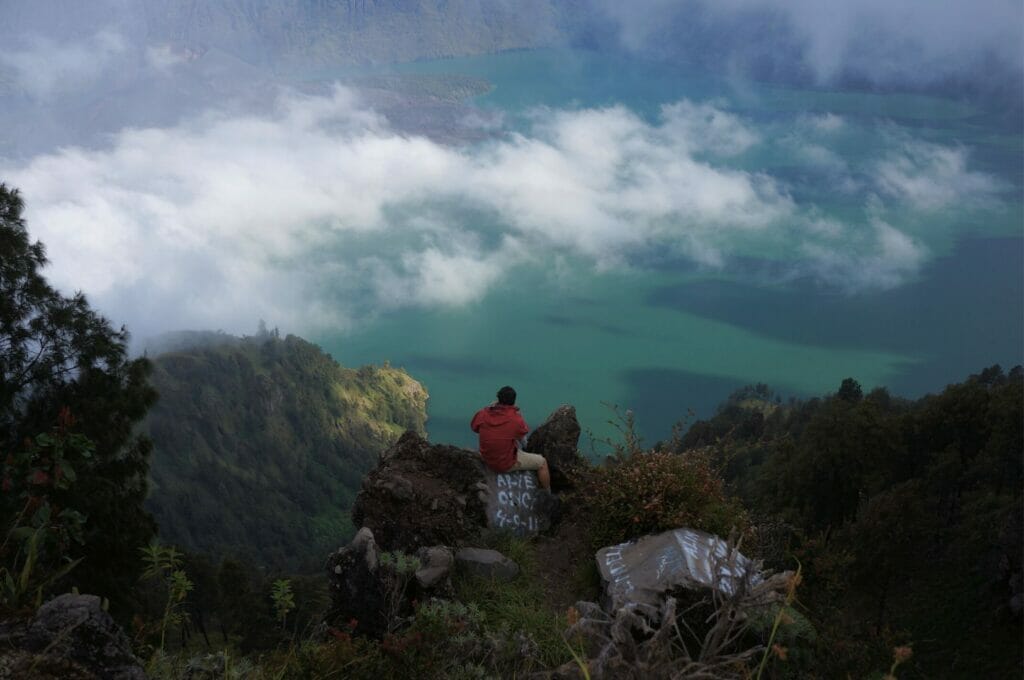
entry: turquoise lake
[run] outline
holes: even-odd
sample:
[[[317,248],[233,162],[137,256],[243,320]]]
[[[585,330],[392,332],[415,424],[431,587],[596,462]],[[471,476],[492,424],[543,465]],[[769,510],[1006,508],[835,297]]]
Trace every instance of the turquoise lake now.
[[[851,290],[799,274],[801,253],[783,235],[730,244],[728,259],[712,268],[675,255],[650,252],[632,257],[629,267],[605,269],[572,256],[516,268],[480,301],[461,307],[403,309],[374,316],[348,333],[325,334],[312,338],[346,366],[391,361],[424,383],[430,394],[428,429],[432,440],[473,446],[468,420],[504,383],[515,386],[527,423],[536,427],[559,403],[575,404],[582,426],[599,438],[612,435],[610,403],[633,411],[647,444],[668,436],[672,425],[691,411],[704,418],[738,386],[765,382],[783,395],[808,396],[835,390],[845,377],[855,377],[866,389],[883,384],[899,395],[916,398],[995,363],[1008,367],[1024,361],[1024,242],[1022,228],[1022,136],[1015,124],[974,103],[917,94],[828,91],[735,82],[640,61],[582,52],[540,50],[394,66],[402,73],[471,75],[487,79],[495,88],[473,104],[503,112],[505,132],[527,130],[538,108],[577,110],[620,105],[651,121],[656,120],[663,105],[680,101],[707,102],[742,119],[763,142],[725,162],[733,169],[772,177],[803,212],[849,224],[872,224],[871,173],[895,141],[954,150],[968,158],[967,172],[983,175],[992,189],[986,201],[958,200],[938,211],[889,206],[884,219],[921,246],[924,260],[896,284]],[[841,180],[855,188],[837,191],[838,174],[797,154],[793,131],[806,126],[809,116],[825,125],[842,120],[842,129],[815,147],[843,168]]]

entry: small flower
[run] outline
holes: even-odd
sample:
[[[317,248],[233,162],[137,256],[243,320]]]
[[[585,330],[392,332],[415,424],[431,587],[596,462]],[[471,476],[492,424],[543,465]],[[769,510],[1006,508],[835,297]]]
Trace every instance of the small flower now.
[[[571,626],[575,625],[580,620],[580,614],[578,610],[574,607],[570,606],[567,610],[566,616],[567,624]]]
[[[893,656],[895,664],[901,664],[912,658],[913,654],[912,648],[906,644],[902,646],[898,646],[893,649]]]
[[[332,627],[328,629],[329,634],[330,634],[334,637],[340,641],[346,642],[351,639],[349,633],[340,631]]]
[[[36,485],[46,485],[49,481],[50,477],[47,473],[41,470],[35,470],[30,479],[30,483]]]
[[[773,644],[772,649],[773,653],[782,661],[786,661],[788,652],[787,648],[783,647],[777,643]]]

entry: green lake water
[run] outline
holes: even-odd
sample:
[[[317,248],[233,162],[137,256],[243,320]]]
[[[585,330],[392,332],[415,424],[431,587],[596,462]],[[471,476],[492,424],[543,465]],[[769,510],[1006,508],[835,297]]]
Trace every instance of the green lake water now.
[[[843,132],[829,138],[828,147],[859,178],[896,138],[968,150],[969,169],[996,179],[1000,190],[987,205],[959,202],[935,213],[890,208],[886,220],[925,246],[928,256],[915,275],[889,290],[842,291],[806,277],[772,276],[799,256],[783,239],[736,245],[726,266],[710,270],[673,257],[639,258],[628,268],[600,271],[587,261],[562,258],[516,269],[480,302],[461,308],[405,309],[369,318],[352,333],[324,334],[314,339],[345,365],[387,361],[406,368],[428,388],[431,439],[472,446],[468,420],[504,383],[515,386],[528,424],[535,426],[560,403],[575,404],[583,427],[600,437],[611,435],[609,403],[634,410],[648,444],[667,436],[673,423],[691,411],[706,417],[736,387],[763,381],[784,395],[812,395],[834,390],[850,375],[867,388],[884,384],[898,394],[915,398],[994,363],[1010,366],[1024,361],[1024,240],[1022,236],[1022,135],[979,105],[916,94],[886,94],[797,89],[727,81],[644,62],[580,52],[540,51],[418,63],[395,68],[407,73],[472,75],[488,79],[496,87],[473,103],[503,112],[508,130],[527,130],[536,108],[577,109],[619,104],[654,122],[662,105],[678,101],[710,102],[740,117],[766,141],[729,162],[737,169],[767,174],[782,184],[798,206],[841,221],[863,221],[871,190],[836,192],[835,178],[795,156],[786,141],[808,115],[834,114],[844,121]]]

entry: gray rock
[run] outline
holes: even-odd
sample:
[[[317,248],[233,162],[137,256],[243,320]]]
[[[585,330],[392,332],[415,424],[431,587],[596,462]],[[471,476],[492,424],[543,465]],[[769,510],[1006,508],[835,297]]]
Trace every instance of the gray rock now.
[[[449,577],[454,563],[454,556],[451,550],[443,546],[435,546],[421,549],[416,553],[422,565],[415,573],[415,577],[420,588],[440,588]]]
[[[570,405],[562,405],[553,412],[546,421],[532,432],[527,441],[527,450],[544,456],[548,463],[552,481],[552,489],[558,491],[572,487],[572,469],[581,463],[582,459],[577,451],[581,430],[574,407]]]
[[[133,654],[128,637],[102,607],[100,598],[92,595],[63,594],[53,599],[39,608],[28,627],[23,642],[25,649],[52,657],[67,659],[105,680],[142,680],[146,678],[141,661]]]
[[[476,548],[463,548],[456,553],[455,558],[460,567],[473,575],[505,581],[510,581],[518,575],[519,567],[517,563],[495,550]]]
[[[604,586],[608,605],[613,610],[630,603],[659,606],[664,592],[676,587],[693,588],[713,588],[727,595],[731,594],[745,578],[751,583],[757,583],[762,579],[755,564],[737,551],[730,552],[726,541],[714,535],[687,528],[681,528],[642,538],[636,541],[603,548],[596,553],[596,561]]]

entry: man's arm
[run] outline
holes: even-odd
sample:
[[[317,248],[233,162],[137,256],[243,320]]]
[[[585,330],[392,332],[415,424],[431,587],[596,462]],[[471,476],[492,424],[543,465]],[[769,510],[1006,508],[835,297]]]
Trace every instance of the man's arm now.
[[[520,415],[519,420],[519,427],[517,433],[518,436],[516,440],[517,447],[521,450],[526,450],[527,440],[527,436],[529,429],[524,419]]]

